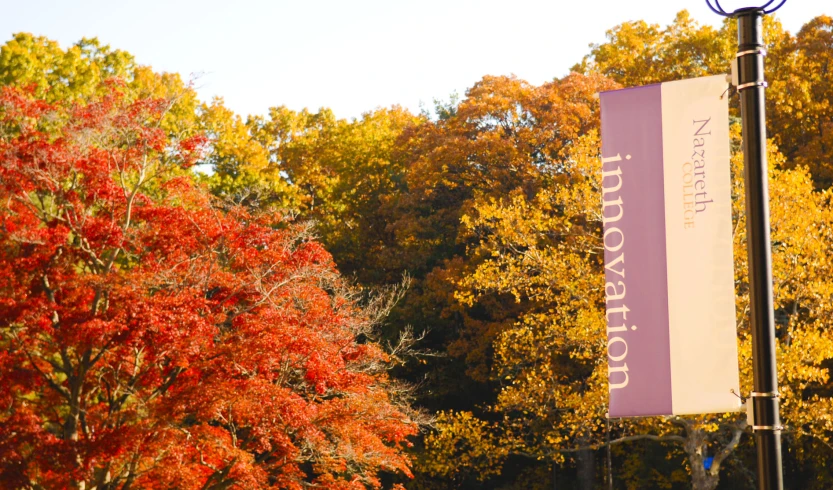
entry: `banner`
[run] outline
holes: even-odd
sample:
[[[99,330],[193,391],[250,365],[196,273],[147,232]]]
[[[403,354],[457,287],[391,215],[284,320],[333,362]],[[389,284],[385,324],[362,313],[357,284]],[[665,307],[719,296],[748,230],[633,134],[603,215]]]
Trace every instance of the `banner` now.
[[[739,411],[742,403],[731,391],[738,393],[739,377],[735,318],[729,154],[728,97],[722,97],[728,85],[724,75],[673,82],[601,93],[602,175],[606,306],[610,402],[609,417],[688,414]]]

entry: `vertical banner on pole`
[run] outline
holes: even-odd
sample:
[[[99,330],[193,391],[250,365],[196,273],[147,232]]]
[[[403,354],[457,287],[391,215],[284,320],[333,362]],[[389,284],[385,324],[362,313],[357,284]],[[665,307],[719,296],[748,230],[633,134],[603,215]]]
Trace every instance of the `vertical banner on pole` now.
[[[739,382],[735,317],[729,155],[728,100],[722,96],[728,86],[724,76],[713,76],[600,93],[602,125],[602,174],[606,304],[610,401],[609,416],[618,417],[726,412],[742,409],[737,395]]]

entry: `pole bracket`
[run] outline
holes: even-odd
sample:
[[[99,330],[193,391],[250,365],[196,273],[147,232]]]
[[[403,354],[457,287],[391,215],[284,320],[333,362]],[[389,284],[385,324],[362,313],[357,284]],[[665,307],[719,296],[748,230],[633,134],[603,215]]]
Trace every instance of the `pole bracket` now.
[[[745,83],[737,86],[737,91],[741,91],[745,89],[753,87],[760,86],[765,88],[768,87],[768,83],[765,81],[754,81],[756,82]]]
[[[753,54],[759,54],[763,56],[767,56],[767,52],[766,49],[760,48],[757,49],[747,50],[739,52],[736,54],[736,58],[739,58],[746,55]]]
[[[752,392],[750,393],[750,397],[757,398],[757,397],[764,398],[780,398],[780,393],[776,391],[772,391],[774,392]]]
[[[786,428],[782,425],[760,425],[762,426],[753,425],[752,427],[753,431],[757,431],[764,430],[780,432],[784,430]]]

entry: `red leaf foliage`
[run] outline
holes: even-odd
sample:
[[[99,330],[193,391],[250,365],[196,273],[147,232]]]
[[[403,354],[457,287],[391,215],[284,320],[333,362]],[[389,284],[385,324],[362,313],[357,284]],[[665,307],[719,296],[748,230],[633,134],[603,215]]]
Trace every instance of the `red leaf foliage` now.
[[[240,208],[218,206],[180,170],[198,161],[205,139],[200,136],[174,141],[157,124],[168,106],[165,100],[127,100],[114,82],[106,96],[85,105],[47,104],[24,92],[4,88],[0,100],[0,398],[0,481],[8,488],[303,488],[311,482],[326,488],[379,487],[378,471],[409,473],[409,461],[402,449],[416,429],[413,416],[384,372],[389,360],[377,344],[357,341],[373,322],[370,315],[355,304],[326,251],[301,226]]]

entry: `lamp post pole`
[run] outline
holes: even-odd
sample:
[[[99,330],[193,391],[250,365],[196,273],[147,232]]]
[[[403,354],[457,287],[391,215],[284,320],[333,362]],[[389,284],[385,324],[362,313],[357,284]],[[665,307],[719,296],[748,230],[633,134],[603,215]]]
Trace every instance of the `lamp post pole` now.
[[[738,89],[741,107],[745,182],[747,230],[747,252],[749,265],[750,309],[750,322],[752,329],[753,390],[752,394],[754,429],[757,449],[758,488],[762,490],[783,490],[781,435],[781,427],[779,409],[772,279],[767,156],[766,151],[764,57],[762,34],[763,9],[752,8],[735,12],[738,24]]]
[[[736,18],[738,23],[737,84],[741,108],[746,202],[747,244],[750,297],[750,323],[752,334],[753,390],[751,394],[753,410],[753,430],[756,438],[758,489],[763,490],[783,490],[781,431],[776,364],[776,353],[769,210],[768,171],[766,147],[764,59],[765,53],[763,41],[763,17],[781,7],[786,0],[782,0],[776,7],[767,10],[774,0],[760,7],[743,8],[727,14],[720,6],[719,0],[715,0],[716,9],[707,1],[708,6],[718,14]]]

